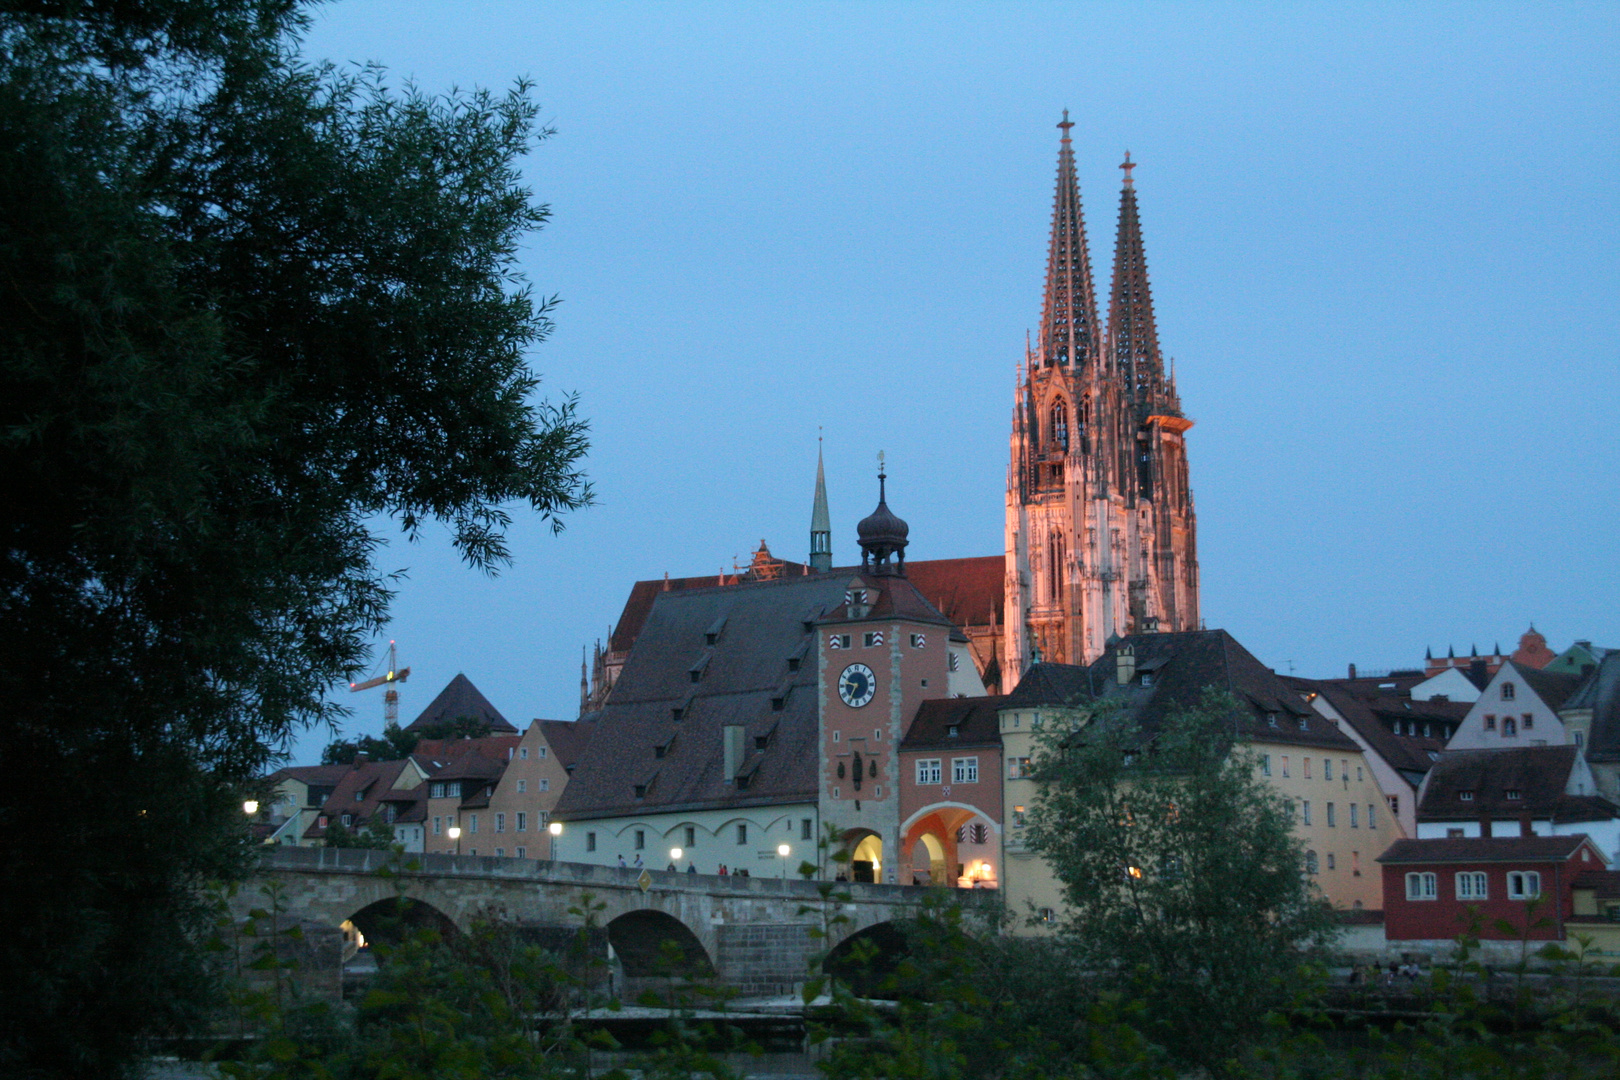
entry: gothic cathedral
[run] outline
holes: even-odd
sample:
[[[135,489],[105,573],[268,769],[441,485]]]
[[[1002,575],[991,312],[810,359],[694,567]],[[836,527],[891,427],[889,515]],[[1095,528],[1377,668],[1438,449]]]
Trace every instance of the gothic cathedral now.
[[[1189,486],[1185,434],[1193,423],[1182,414],[1172,368],[1168,375],[1159,349],[1130,162],[1126,155],[1107,325],[1100,323],[1069,130],[1073,126],[1064,112],[1040,336],[1027,350],[1016,388],[1006,500],[1005,652],[1001,670],[1003,692],[1010,692],[1031,662],[1082,664],[1099,655],[1110,638],[1139,632],[1193,630],[1199,627],[1199,587],[1194,506]]]

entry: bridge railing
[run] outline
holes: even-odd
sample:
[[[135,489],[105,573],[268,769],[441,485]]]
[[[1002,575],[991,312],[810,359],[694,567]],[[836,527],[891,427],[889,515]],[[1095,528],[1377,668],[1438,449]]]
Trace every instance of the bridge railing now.
[[[570,862],[449,854],[398,853],[371,849],[278,846],[266,849],[260,857],[259,872],[268,876],[283,873],[375,874],[387,868],[405,877],[502,879],[584,888],[634,889],[643,870]],[[797,878],[694,874],[648,869],[652,887],[665,891],[685,891],[715,894],[790,896],[809,902],[819,900],[821,882]],[[852,901],[897,904],[920,903],[931,887],[838,882],[839,893],[847,891]],[[988,890],[956,890],[965,902],[988,905],[999,902],[999,894]]]

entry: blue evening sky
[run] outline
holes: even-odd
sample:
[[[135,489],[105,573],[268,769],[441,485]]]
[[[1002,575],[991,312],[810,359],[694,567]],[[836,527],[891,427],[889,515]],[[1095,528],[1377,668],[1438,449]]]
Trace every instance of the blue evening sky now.
[[[526,180],[555,215],[522,256],[536,291],[560,296],[556,331],[531,357],[549,395],[575,392],[594,429],[588,469],[600,498],[558,537],[521,516],[511,533],[517,564],[494,580],[462,567],[440,535],[384,549],[386,568],[408,568],[391,631],[414,674],[402,690],[405,721],[461,670],[514,722],[577,714],[580,646],[606,636],[634,579],[728,571],[765,538],[778,556],[806,558],[818,427],[824,429],[836,559],[855,560],[854,523],[876,504],[875,453],[888,452],[891,506],[911,523],[911,559],[1000,554],[1014,368],[1039,315],[1061,109],[1070,108],[1096,277],[1106,298],[1123,152],[1133,155],[1162,348],[1174,358],[1188,415],[1205,614],[1277,669],[1318,676],[1419,663],[1426,648],[1512,646],[1532,619],[1558,650],[1580,637],[1620,647],[1620,574],[1616,574],[1620,293],[1620,9],[1615,4],[909,4],[649,4],[345,0],[317,10],[308,56],[380,64],[429,91],[530,79],[554,134],[526,162]],[[350,732],[381,729],[380,691],[358,698]],[[325,731],[301,739],[294,757],[314,761]]]

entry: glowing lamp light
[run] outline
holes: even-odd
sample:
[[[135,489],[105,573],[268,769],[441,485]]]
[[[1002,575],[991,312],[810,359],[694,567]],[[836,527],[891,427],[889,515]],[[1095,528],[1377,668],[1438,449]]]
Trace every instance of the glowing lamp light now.
[[[259,802],[253,799],[249,799],[243,802],[243,810],[245,814],[251,816],[257,813],[259,809]]]
[[[679,847],[674,847],[670,849],[670,856],[672,861],[679,861],[683,856],[683,849]]]
[[[553,821],[548,826],[548,831],[552,837],[559,837],[563,831],[563,827],[562,823]]]
[[[1135,866],[1129,866],[1127,872],[1132,879],[1140,879],[1144,876],[1142,868]]]
[[[459,826],[450,826],[447,830],[447,836],[452,840],[458,840],[462,831]]]
[[[785,858],[791,854],[791,849],[789,845],[784,843],[777,847],[777,853],[780,857]]]

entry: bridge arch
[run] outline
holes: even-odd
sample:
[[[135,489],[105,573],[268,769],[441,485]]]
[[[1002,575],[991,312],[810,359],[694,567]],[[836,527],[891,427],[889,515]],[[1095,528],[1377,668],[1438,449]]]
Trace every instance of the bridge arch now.
[[[824,973],[847,984],[859,995],[869,997],[892,996],[893,984],[901,964],[911,955],[910,945],[902,925],[896,921],[888,920],[875,923],[850,934],[829,951],[821,966]]]
[[[357,945],[367,946],[378,943],[396,943],[421,930],[434,930],[447,940],[459,933],[455,921],[433,904],[401,894],[369,903],[349,915],[342,924],[347,937],[351,926],[358,934]]]
[[[716,973],[713,961],[699,937],[680,920],[659,909],[643,908],[624,913],[608,922],[606,929],[609,943],[627,978],[673,977],[712,978]]]

